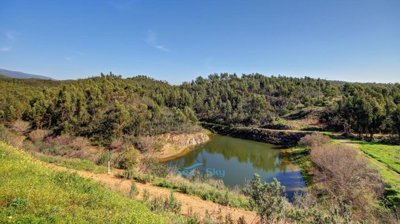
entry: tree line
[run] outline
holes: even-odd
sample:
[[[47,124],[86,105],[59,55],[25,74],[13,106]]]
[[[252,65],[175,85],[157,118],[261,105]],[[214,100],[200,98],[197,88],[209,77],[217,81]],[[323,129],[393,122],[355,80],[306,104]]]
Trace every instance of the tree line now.
[[[172,85],[143,76],[125,78],[111,73],[85,79],[65,81],[35,80],[24,80],[0,78],[0,120],[4,123],[21,120],[30,121],[33,129],[51,129],[56,134],[66,133],[87,137],[101,144],[109,144],[113,139],[130,136],[153,135],[169,132],[188,132],[198,129],[198,120],[227,125],[263,127],[273,124],[276,119],[284,116],[295,110],[310,108],[324,108],[320,119],[326,128],[349,133],[368,134],[371,138],[377,133],[400,135],[400,84],[366,84],[337,82],[306,77],[302,78],[295,78],[279,76],[264,76],[260,74],[239,75],[226,73],[218,74],[211,74],[207,78],[199,77],[192,81],[177,85]]]
[[[186,132],[197,128],[197,118],[192,109],[191,96],[178,87],[142,76],[127,79],[111,74],[73,81],[53,81],[2,79],[0,83],[0,119],[4,122],[10,122],[21,119],[31,122],[33,129],[51,129],[56,135],[65,133],[86,137],[101,144],[109,144],[113,139],[125,136],[153,135],[168,132]]]

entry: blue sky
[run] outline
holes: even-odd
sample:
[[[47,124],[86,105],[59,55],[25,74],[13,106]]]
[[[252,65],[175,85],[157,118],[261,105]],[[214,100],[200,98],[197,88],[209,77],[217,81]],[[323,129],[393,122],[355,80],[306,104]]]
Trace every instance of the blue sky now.
[[[315,0],[279,0],[273,1],[251,0],[244,1],[204,0],[191,1],[185,0],[174,1],[134,0],[105,1],[95,0],[43,1],[21,0],[0,0],[0,68],[50,76],[57,79],[71,79],[87,77],[110,71],[127,76],[142,74],[174,83],[191,80],[200,75],[205,76],[213,72],[247,73],[258,72],[266,75],[307,76],[338,80],[370,82],[400,82],[400,0]]]

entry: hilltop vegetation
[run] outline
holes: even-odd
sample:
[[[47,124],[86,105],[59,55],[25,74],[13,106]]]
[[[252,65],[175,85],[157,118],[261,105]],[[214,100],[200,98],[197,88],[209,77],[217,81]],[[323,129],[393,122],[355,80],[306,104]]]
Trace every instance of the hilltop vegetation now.
[[[132,136],[140,136],[153,135],[171,132],[190,132],[198,129],[198,121],[230,125],[275,128],[289,128],[284,125],[296,118],[300,119],[313,111],[316,118],[322,128],[350,133],[356,133],[361,137],[367,135],[372,139],[376,133],[400,136],[400,84],[364,84],[335,82],[310,78],[268,77],[258,74],[244,75],[240,77],[234,74],[212,74],[207,78],[200,77],[190,83],[186,82],[177,86],[142,76],[124,79],[113,74],[73,81],[25,80],[8,79],[4,78],[0,79],[0,121],[7,123],[22,119],[30,122],[33,129],[45,129],[52,130],[54,135],[66,133],[91,139],[94,143],[107,146],[115,139],[123,139],[134,143]]]
[[[112,75],[103,76],[82,80],[57,82],[33,80],[26,81],[9,79],[2,79],[0,83],[0,116],[3,121],[10,122],[20,119],[29,121],[33,129],[45,129],[52,130],[55,135],[65,134],[66,133],[77,136],[84,136],[101,145],[109,145],[113,140],[127,136],[151,135],[169,132],[188,132],[196,129],[197,119],[191,108],[192,104],[191,96],[185,91],[162,82],[143,77],[127,79]]]

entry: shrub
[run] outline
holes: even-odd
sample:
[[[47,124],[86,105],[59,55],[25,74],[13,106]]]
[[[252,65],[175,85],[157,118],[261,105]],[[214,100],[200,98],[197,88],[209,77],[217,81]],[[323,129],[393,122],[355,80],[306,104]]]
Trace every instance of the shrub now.
[[[147,157],[143,159],[141,165],[141,170],[152,175],[154,175],[160,177],[165,177],[168,175],[169,171],[168,167],[166,165],[159,162],[154,158],[148,157]]]
[[[122,140],[123,139],[115,139],[111,142],[110,147],[113,150],[117,150],[115,151],[121,150],[124,144]]]
[[[150,194],[148,190],[146,189],[144,189],[143,192],[143,201],[146,202],[149,200],[150,196]]]
[[[137,181],[141,183],[149,183],[153,181],[154,179],[154,177],[152,175],[139,173],[134,171],[133,169],[128,169],[123,172],[122,176],[127,179],[132,179]]]
[[[14,133],[8,130],[8,129],[1,125],[0,128],[0,140],[1,140],[17,148],[21,148],[25,139],[25,137]]]
[[[81,137],[76,137],[78,138],[74,138],[70,144],[71,147],[75,150],[83,150],[90,146],[91,145],[89,140],[87,138]]]
[[[72,137],[68,134],[64,134],[50,138],[47,138],[46,141],[47,142],[54,145],[65,145],[69,144],[72,140]]]
[[[300,139],[300,140],[298,143],[299,145],[304,146],[310,148],[319,147],[326,144],[330,142],[330,138],[328,136],[322,135],[324,134],[314,132],[314,133],[307,135]]]
[[[257,213],[260,218],[260,223],[273,223],[282,219],[284,215],[285,209],[287,202],[284,196],[284,191],[285,187],[283,186],[274,178],[273,182],[269,183],[263,182],[258,174],[255,174],[253,178],[250,182],[248,186],[244,190],[245,194],[250,197],[251,206],[255,209]]]
[[[340,145],[326,145],[322,147],[314,148],[311,152],[311,160],[315,167],[314,176],[316,194],[323,195],[328,201],[330,209],[335,209],[343,217],[352,217],[356,220],[360,218],[364,220],[370,219],[376,199],[382,195],[384,189],[384,185],[379,174],[376,170],[370,168],[367,160],[363,157],[352,147]]]
[[[182,205],[179,201],[177,201],[173,193],[173,191],[171,191],[170,196],[168,199],[168,207],[169,211],[171,211],[177,214],[180,213]]]
[[[133,198],[134,197],[137,195],[138,195],[139,191],[138,190],[135,182],[133,181],[132,180],[129,194],[129,197]]]
[[[115,164],[116,162],[116,167],[122,169],[126,169],[131,168],[138,163],[138,160],[140,155],[138,151],[135,148],[131,147],[130,147],[120,154],[116,159]]]
[[[21,134],[25,133],[30,127],[30,123],[25,121],[19,120],[17,120],[10,124],[12,130]]]
[[[104,151],[106,152],[101,153],[99,157],[97,158],[96,163],[98,165],[106,165],[110,158],[110,152],[108,151]]]
[[[237,224],[246,224],[246,222],[244,216],[243,216],[239,217],[239,218],[237,222]]]
[[[138,139],[138,143],[137,141],[136,145],[140,151],[145,152],[146,152],[152,149],[154,144],[154,139],[152,137],[148,136],[140,136]]]
[[[172,191],[171,192],[170,196],[166,198],[160,197],[156,197],[151,200],[150,205],[151,210],[157,212],[172,212],[177,214],[180,213],[182,205],[179,201],[177,201]]]
[[[28,134],[29,139],[34,142],[40,141],[44,141],[42,140],[49,135],[49,131],[40,129],[35,129],[37,130],[34,130]]]
[[[193,213],[192,209],[190,206],[188,213],[188,217],[186,221],[187,224],[200,224],[201,222],[201,220],[198,214],[197,213]],[[207,211],[206,211],[207,213],[209,212]]]

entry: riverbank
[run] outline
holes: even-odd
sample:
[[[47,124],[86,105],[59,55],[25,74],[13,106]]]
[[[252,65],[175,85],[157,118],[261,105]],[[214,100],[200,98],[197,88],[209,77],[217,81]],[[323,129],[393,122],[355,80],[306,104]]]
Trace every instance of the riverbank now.
[[[285,147],[291,147],[297,145],[297,142],[303,137],[308,134],[313,133],[308,131],[284,130],[278,130],[258,128],[244,127],[232,127],[224,125],[202,122],[201,125],[205,128],[215,133],[228,136],[245,139],[252,140],[260,142],[268,143],[277,145],[281,145]]]
[[[160,161],[164,161],[181,156],[191,151],[194,147],[198,145],[203,144],[209,141],[211,133],[208,131],[203,129],[202,131],[191,133],[184,133],[180,134],[168,133],[160,135],[150,137],[149,141],[151,141],[153,145],[157,145],[158,147],[154,149],[149,153],[151,157],[158,159]]]

